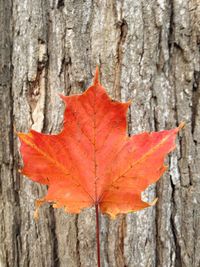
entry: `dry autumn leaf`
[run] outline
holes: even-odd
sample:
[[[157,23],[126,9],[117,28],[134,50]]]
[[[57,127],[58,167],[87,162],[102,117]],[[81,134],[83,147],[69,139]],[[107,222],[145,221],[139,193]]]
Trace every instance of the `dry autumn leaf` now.
[[[179,129],[183,127],[183,123],[178,127],[174,129],[150,133],[146,132],[128,137],[127,132],[126,114],[130,103],[121,103],[110,99],[105,90],[99,82],[97,69],[94,80],[93,85],[86,90],[83,94],[70,96],[61,96],[66,105],[64,117],[64,127],[60,134],[54,135],[43,134],[32,130],[27,134],[23,133],[18,133],[21,143],[21,154],[24,162],[24,166],[21,172],[34,181],[39,183],[48,185],[48,192],[44,199],[38,201],[38,207],[43,201],[53,202],[55,207],[64,207],[67,212],[74,213],[78,213],[84,208],[95,205],[99,206],[102,213],[108,214],[113,218],[120,213],[126,213],[143,209],[150,206],[156,202],[146,203],[141,200],[141,192],[145,190],[149,185],[157,181],[166,170],[166,166],[163,164],[165,156],[175,148],[175,139]]]

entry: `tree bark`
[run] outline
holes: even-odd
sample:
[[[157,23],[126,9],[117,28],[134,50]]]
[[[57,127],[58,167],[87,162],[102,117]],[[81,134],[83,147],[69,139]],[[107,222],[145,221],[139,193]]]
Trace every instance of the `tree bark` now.
[[[18,151],[19,143],[16,136],[16,131],[27,131],[31,128],[47,133],[57,133],[61,130],[64,106],[57,93],[68,95],[84,91],[91,82],[97,64],[99,65],[101,82],[113,98],[124,101],[133,100],[128,117],[129,124],[128,131],[133,134],[143,131],[150,131],[173,128],[183,120],[186,124],[177,141],[177,149],[167,159],[169,167],[167,172],[156,186],[152,186],[145,191],[144,200],[151,200],[157,195],[159,200],[156,206],[137,213],[120,216],[113,222],[105,216],[101,216],[101,267],[200,267],[200,105],[200,2],[196,0],[81,0],[74,1],[59,0],[0,0],[0,120],[1,124],[0,163],[1,176],[0,185],[0,267],[67,267],[90,267],[97,266],[95,224],[95,208],[85,210],[79,215],[66,214],[63,210],[55,210],[47,204],[39,210],[39,222],[34,222],[34,200],[45,195],[46,188],[30,181],[18,173],[18,169],[22,163]]]

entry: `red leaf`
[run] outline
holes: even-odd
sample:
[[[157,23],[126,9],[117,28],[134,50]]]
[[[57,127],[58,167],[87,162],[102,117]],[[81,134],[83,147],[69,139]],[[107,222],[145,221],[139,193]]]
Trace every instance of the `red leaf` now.
[[[28,134],[22,133],[18,133],[21,143],[21,152],[24,164],[22,173],[34,181],[50,186],[44,200],[38,202],[38,207],[42,201],[54,202],[56,207],[64,207],[67,212],[75,213],[79,213],[81,209],[97,204],[99,205],[102,212],[109,214],[113,217],[120,213],[125,213],[142,209],[150,206],[156,202],[146,203],[141,200],[141,192],[145,190],[149,185],[157,181],[167,168],[163,163],[166,155],[175,148],[175,139],[179,129],[183,127],[183,123],[175,129],[149,133],[145,132],[128,138],[126,131],[126,113],[130,103],[121,103],[110,99],[105,90],[98,81],[98,69],[95,76],[93,85],[86,90],[83,94],[71,96],[61,96],[66,105],[63,130],[58,135],[50,135],[44,134],[31,130]]]

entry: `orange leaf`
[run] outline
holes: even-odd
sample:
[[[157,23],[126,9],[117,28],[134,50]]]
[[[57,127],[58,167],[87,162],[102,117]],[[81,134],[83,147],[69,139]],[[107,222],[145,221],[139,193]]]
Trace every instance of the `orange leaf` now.
[[[175,148],[175,139],[179,129],[183,127],[183,123],[175,129],[149,133],[145,132],[128,138],[126,131],[126,114],[130,103],[121,103],[110,99],[105,90],[98,81],[98,69],[95,76],[93,85],[86,90],[83,94],[70,96],[61,96],[66,105],[63,130],[58,135],[50,135],[44,134],[31,130],[28,134],[22,133],[18,133],[21,143],[21,150],[24,166],[21,172],[34,181],[39,183],[48,185],[48,192],[43,201],[53,202],[55,207],[64,207],[67,212],[78,213],[84,208],[99,204],[101,211],[114,217],[120,213],[125,213],[142,209],[151,206],[156,202],[146,203],[141,200],[141,192],[145,190],[149,185],[157,181],[167,168],[163,163],[166,155]]]

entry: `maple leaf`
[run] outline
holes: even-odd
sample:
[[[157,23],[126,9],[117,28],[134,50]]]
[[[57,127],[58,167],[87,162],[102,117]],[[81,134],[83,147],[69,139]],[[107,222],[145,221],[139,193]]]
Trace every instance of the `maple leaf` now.
[[[108,214],[113,218],[120,213],[126,213],[141,210],[154,204],[156,202],[148,203],[142,201],[141,194],[149,185],[157,181],[165,171],[166,167],[163,162],[166,155],[175,148],[175,139],[179,129],[183,127],[183,123],[178,127],[174,129],[148,133],[146,132],[128,137],[126,131],[126,115],[130,102],[124,103],[111,100],[98,80],[98,68],[94,78],[93,85],[86,90],[83,94],[70,96],[61,96],[66,105],[66,109],[64,115],[64,126],[61,132],[56,135],[50,135],[41,133],[31,130],[28,134],[22,133],[18,133],[21,143],[20,149],[23,160],[24,166],[21,172],[34,181],[39,183],[48,185],[48,193],[42,200],[38,200],[37,204],[38,206],[45,201],[49,202],[53,202],[55,207],[64,207],[67,212],[74,213],[78,213],[84,208],[95,205],[99,205],[101,212]]]

